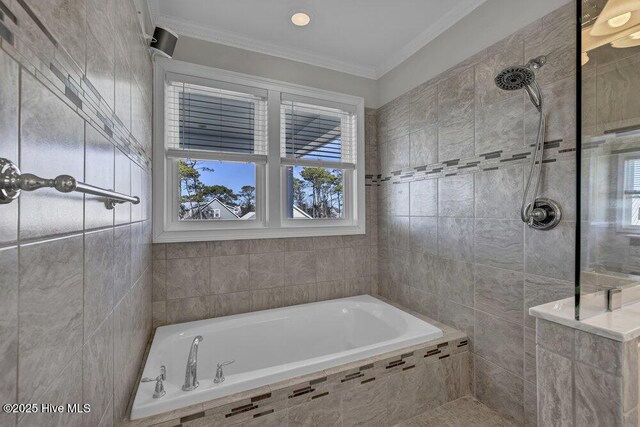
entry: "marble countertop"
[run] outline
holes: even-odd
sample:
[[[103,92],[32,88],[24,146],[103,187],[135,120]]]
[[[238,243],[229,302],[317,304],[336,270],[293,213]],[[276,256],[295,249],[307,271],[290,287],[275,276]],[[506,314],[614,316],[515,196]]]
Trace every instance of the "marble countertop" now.
[[[640,336],[640,303],[630,304],[612,312],[606,312],[598,314],[583,320],[575,320],[575,314],[574,297],[556,301],[530,308],[528,313],[535,317],[611,339],[622,342],[631,340]]]

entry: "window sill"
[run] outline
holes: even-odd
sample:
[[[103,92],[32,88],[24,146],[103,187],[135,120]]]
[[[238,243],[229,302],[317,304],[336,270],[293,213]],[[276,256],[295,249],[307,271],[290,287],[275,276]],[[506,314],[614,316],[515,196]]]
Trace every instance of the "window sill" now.
[[[275,228],[245,229],[202,230],[162,231],[157,234],[154,229],[153,243],[176,243],[206,241],[241,240],[252,239],[293,238],[315,237],[349,235],[358,235],[365,234],[365,225],[360,226],[343,226]]]

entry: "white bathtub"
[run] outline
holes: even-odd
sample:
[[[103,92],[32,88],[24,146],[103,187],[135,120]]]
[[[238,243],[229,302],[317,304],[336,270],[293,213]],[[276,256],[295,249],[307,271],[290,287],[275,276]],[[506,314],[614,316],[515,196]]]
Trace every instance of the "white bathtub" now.
[[[165,383],[166,395],[158,400],[152,397],[155,383],[140,383],[130,414],[132,420],[158,414],[255,388],[379,354],[430,341],[444,335],[440,329],[371,296],[360,296],[166,326],[157,329],[143,373],[143,377],[157,377],[161,365],[166,365],[167,377]],[[182,391],[188,355],[191,343],[198,334],[205,339],[199,344],[198,359],[199,388],[188,392]],[[218,385],[213,382],[217,363],[234,359],[236,362],[223,368],[226,380]]]

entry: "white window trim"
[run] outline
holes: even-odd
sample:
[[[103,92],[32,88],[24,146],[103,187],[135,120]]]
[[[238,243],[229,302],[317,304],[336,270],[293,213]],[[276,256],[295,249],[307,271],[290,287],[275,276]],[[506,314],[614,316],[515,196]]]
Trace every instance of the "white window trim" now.
[[[617,200],[618,200],[616,212],[617,219],[616,224],[617,232],[626,234],[631,233],[635,236],[640,228],[640,226],[635,226],[626,221],[627,213],[625,211],[626,205],[625,201],[626,181],[626,171],[625,167],[627,161],[640,159],[640,156],[636,153],[633,154],[621,155],[618,160],[618,183]]]
[[[365,234],[365,183],[364,102],[362,98],[288,83],[169,59],[158,59],[155,64],[154,76],[153,209],[153,243],[297,237]],[[256,162],[256,219],[251,221],[227,221],[223,224],[217,221],[214,226],[208,221],[178,222],[175,205],[172,201],[178,190],[176,162],[169,159],[165,149],[164,96],[165,77],[167,73],[182,74],[197,79],[207,79],[268,90],[268,140],[267,165]],[[345,200],[350,197],[351,203],[344,203],[348,210],[345,220],[329,219],[301,219],[291,220],[286,218],[282,194],[285,190],[279,144],[271,142],[280,140],[280,101],[283,91],[289,96],[318,99],[329,104],[340,104],[352,106],[357,113],[357,170],[345,174],[345,179],[355,179],[353,186],[345,185]],[[349,193],[351,188],[356,189],[355,194]],[[268,185],[278,181],[281,185]]]

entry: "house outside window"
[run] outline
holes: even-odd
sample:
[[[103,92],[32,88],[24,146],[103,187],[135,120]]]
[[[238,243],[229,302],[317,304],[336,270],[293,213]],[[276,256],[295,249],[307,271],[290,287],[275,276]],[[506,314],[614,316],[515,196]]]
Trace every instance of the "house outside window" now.
[[[159,242],[337,235],[364,233],[364,100],[360,98],[174,61],[159,60],[156,64],[155,89],[154,144],[154,241]]]

